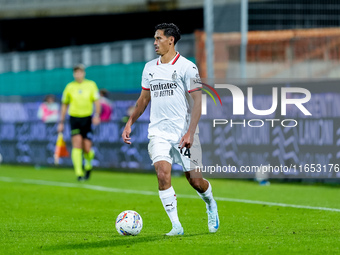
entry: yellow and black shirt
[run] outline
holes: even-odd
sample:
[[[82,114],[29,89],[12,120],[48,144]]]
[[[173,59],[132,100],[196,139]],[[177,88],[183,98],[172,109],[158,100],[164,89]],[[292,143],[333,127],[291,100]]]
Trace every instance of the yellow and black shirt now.
[[[76,82],[78,81],[73,81],[68,84],[64,90],[62,97],[62,103],[69,104],[69,108],[68,112],[70,116],[75,117],[84,117],[91,116],[93,112],[93,102],[99,99],[99,93],[98,88],[95,82],[90,80],[85,79],[80,83]]]

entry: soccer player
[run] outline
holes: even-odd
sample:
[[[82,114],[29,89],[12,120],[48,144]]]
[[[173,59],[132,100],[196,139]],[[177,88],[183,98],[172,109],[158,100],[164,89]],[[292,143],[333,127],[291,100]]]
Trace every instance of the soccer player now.
[[[95,155],[94,151],[91,149],[92,145],[92,129],[91,124],[97,125],[100,124],[100,110],[99,94],[97,86],[95,82],[90,80],[85,79],[85,66],[81,64],[73,67],[73,75],[75,80],[69,83],[64,90],[62,97],[62,102],[60,122],[58,126],[58,132],[63,132],[66,113],[68,107],[68,112],[70,121],[72,141],[72,149],[71,156],[74,168],[78,181],[88,180],[92,169],[92,161]],[[85,161],[85,174],[83,170],[83,154]],[[92,118],[93,110],[93,103],[95,106],[95,113]]]
[[[125,143],[131,144],[130,138],[131,126],[142,114],[151,100],[150,122],[148,132],[149,143],[148,148],[149,154],[155,168],[158,180],[159,194],[162,204],[172,223],[172,230],[166,236],[184,235],[184,231],[177,215],[177,201],[175,191],[171,184],[171,173],[172,163],[178,163],[182,165],[186,178],[206,204],[208,219],[208,228],[210,232],[216,232],[219,227],[219,220],[216,202],[213,197],[211,185],[199,172],[195,172],[195,167],[201,167],[201,148],[198,135],[198,123],[201,113],[201,91],[190,88],[190,79],[195,78],[199,88],[199,76],[197,66],[175,51],[175,45],[180,38],[180,31],[176,25],[164,23],[155,27],[154,43],[155,51],[160,57],[145,64],[142,76],[142,90],[134,111],[128,121],[122,134]]]

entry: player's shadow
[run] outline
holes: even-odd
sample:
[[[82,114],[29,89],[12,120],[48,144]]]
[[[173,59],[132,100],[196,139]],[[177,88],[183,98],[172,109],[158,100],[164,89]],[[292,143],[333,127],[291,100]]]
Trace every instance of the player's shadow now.
[[[44,247],[43,250],[49,251],[64,250],[81,249],[102,248],[108,247],[127,246],[131,246],[131,244],[141,243],[154,242],[165,238],[161,236],[149,237],[151,236],[145,237],[122,236],[120,237],[110,239],[112,240],[92,241],[86,241],[79,243],[72,243],[56,245],[48,246]]]
[[[113,238],[109,240],[95,241],[86,241],[79,243],[75,243],[61,244],[49,246],[45,246],[42,250],[49,251],[63,250],[82,249],[103,248],[107,247],[130,246],[132,244],[152,242],[156,241],[167,240],[173,238],[181,238],[186,239],[184,238],[203,235],[209,235],[209,233],[198,233],[196,234],[186,234],[182,236],[169,237],[164,235],[154,236],[144,236],[146,237],[140,236],[136,237],[132,236],[121,236]]]

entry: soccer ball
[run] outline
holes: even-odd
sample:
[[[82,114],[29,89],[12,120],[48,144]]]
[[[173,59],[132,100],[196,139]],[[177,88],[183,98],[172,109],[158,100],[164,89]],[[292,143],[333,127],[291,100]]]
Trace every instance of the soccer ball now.
[[[141,231],[143,226],[143,222],[141,216],[135,211],[131,210],[127,210],[120,213],[117,218],[115,224],[117,232],[121,235],[134,235],[132,236],[138,235]]]

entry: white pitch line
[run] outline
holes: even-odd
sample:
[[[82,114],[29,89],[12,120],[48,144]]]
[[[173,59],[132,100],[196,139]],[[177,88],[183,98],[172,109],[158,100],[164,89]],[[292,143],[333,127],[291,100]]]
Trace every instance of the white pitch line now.
[[[20,183],[41,185],[50,186],[63,187],[82,188],[92,190],[117,193],[137,194],[141,195],[158,196],[158,192],[125,189],[113,188],[101,186],[84,184],[70,183],[50,181],[29,179],[21,179],[8,177],[4,177],[0,176],[0,181],[4,182],[15,183]],[[238,203],[255,204],[283,207],[287,207],[304,209],[317,210],[329,211],[336,212],[340,212],[340,209],[335,208],[319,207],[300,205],[270,202],[260,201],[254,200],[240,199],[221,197],[215,197],[215,200],[219,201],[236,202]],[[199,196],[193,195],[179,194],[175,194],[181,198],[200,199]]]

